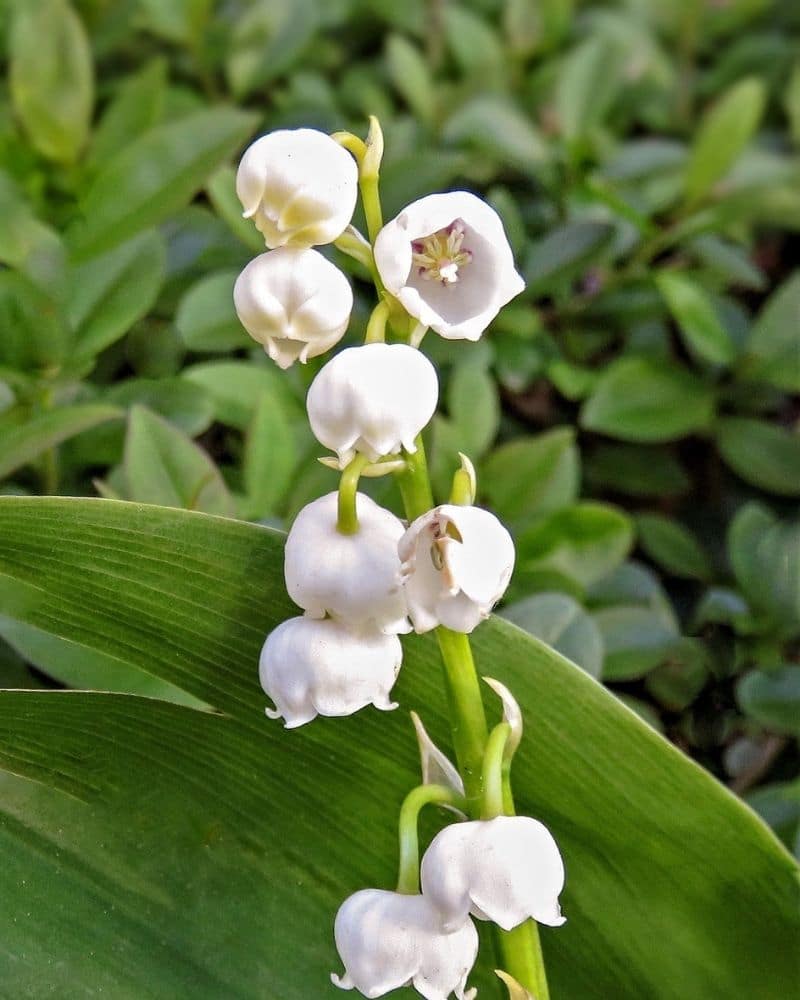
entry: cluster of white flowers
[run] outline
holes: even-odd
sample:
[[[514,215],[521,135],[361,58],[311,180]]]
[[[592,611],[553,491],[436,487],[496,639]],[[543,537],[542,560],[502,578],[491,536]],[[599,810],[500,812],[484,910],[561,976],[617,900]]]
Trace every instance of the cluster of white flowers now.
[[[369,705],[385,711],[396,707],[390,696],[403,659],[399,634],[444,627],[467,634],[487,617],[508,586],[515,559],[513,539],[493,514],[472,505],[474,486],[406,524],[357,489],[359,475],[403,470],[438,403],[438,377],[432,364],[414,345],[428,327],[447,339],[478,339],[502,306],[523,289],[500,219],[486,203],[466,192],[430,195],[408,206],[379,232],[372,247],[351,230],[350,236],[366,246],[386,296],[379,307],[384,323],[391,310],[416,322],[412,343],[386,343],[369,335],[364,345],[343,350],[319,370],[307,394],[307,409],[313,435],[336,456],[323,460],[343,473],[339,490],[309,503],[296,517],[285,544],[285,577],[288,593],[304,613],[280,624],[265,640],[260,661],[260,682],[275,706],[266,713],[293,729],[321,716],[347,716]],[[491,920],[508,930],[531,917],[553,926],[562,922],[557,901],[565,876],[557,846],[544,825],[525,817],[501,816],[449,826],[434,839],[422,861],[420,894],[363,889],[343,903],[335,922],[335,939],[347,971],[335,984],[375,998],[409,983],[428,1000],[473,997],[465,986],[477,954],[478,938],[472,919]],[[331,137],[310,129],[276,131],[259,139],[245,152],[236,178],[245,217],[252,218],[269,249],[245,266],[234,287],[235,308],[246,330],[282,369],[322,354],[339,342],[349,323],[354,298],[346,275],[312,247],[336,242],[350,225],[359,188],[359,167],[350,152]]]

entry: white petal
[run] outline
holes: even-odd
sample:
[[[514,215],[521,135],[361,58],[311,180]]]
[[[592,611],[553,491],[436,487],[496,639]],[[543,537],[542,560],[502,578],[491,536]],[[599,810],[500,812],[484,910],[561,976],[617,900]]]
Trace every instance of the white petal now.
[[[422,861],[421,876],[423,894],[437,907],[448,923],[456,923],[467,911],[480,919],[489,919],[508,931],[530,917],[548,925],[557,926],[564,922],[558,903],[558,897],[564,886],[564,867],[557,845],[545,826],[530,817],[517,816],[470,822],[447,827],[435,837]]]
[[[440,515],[454,525],[461,537],[461,544],[448,547],[448,560],[451,572],[459,587],[468,597],[485,606],[491,606],[502,596],[510,579],[515,559],[515,550],[512,538],[500,521],[490,512],[474,506],[442,505],[439,509]]]
[[[297,516],[286,541],[284,570],[287,590],[294,601],[311,614],[318,616],[327,613],[352,625],[377,627],[387,633],[409,632],[406,600],[400,580],[400,567],[397,545],[404,529],[401,520],[360,492],[355,499],[360,531],[352,535],[343,535],[337,530],[338,494],[333,492],[314,501],[301,510]]]
[[[370,704],[383,709],[390,707],[388,697],[401,665],[402,649],[398,638],[375,631],[355,631],[332,619],[319,620],[304,616],[291,619],[278,626],[266,639],[261,654],[259,672],[262,687],[275,703],[277,711],[266,710],[270,717],[283,716],[286,728],[295,728],[310,721],[318,715],[333,717],[349,715]]]
[[[273,248],[286,245],[309,246],[333,242],[351,221],[357,196],[357,166],[351,155],[329,136],[313,129],[277,130],[260,138],[247,149],[241,160],[237,174],[236,187],[246,217],[253,217],[268,246]]]
[[[307,408],[312,430],[322,444],[338,453],[341,459],[354,450],[362,451],[374,461],[382,456],[399,452],[404,443],[413,440],[428,422],[435,411],[438,395],[438,378],[431,362],[418,351],[406,345],[374,343],[344,350],[325,365],[312,383],[307,398]]]

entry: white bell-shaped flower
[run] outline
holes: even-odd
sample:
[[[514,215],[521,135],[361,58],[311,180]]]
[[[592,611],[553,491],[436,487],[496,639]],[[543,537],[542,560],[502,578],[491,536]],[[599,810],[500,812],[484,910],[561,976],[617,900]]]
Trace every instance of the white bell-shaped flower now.
[[[400,578],[398,543],[404,529],[401,520],[362,493],[356,493],[356,506],[359,528],[355,534],[341,534],[337,527],[338,493],[332,492],[310,503],[299,512],[288,535],[285,548],[285,577],[287,590],[292,599],[311,616],[320,618],[328,614],[353,626],[374,627],[390,634],[410,631],[404,592]]]
[[[477,507],[447,504],[437,507],[416,519],[406,531],[398,545],[409,612],[415,631],[422,633],[442,625],[459,632],[470,632],[486,617],[505,591],[513,570],[515,555],[513,540],[506,529],[492,513]]]
[[[339,908],[334,927],[337,949],[345,967],[344,976],[331,975],[333,983],[343,989],[358,989],[365,997],[376,998],[404,986],[412,986],[427,1000],[446,1000],[453,994],[460,1000],[472,1000],[475,990],[466,991],[466,982],[477,956],[479,935],[467,915],[458,927],[449,933],[444,933],[438,912],[424,896],[403,894],[377,889],[366,889],[351,895]]]
[[[302,615],[285,621],[269,634],[262,649],[259,666],[260,684],[277,708],[265,710],[270,718],[284,717],[286,728],[295,728],[312,720],[318,715],[336,717],[349,715],[370,704],[381,710],[390,710],[398,707],[388,697],[401,665],[403,649],[396,635],[386,635],[376,630],[358,630],[332,619],[318,620]]]
[[[427,196],[409,205],[377,235],[374,248],[375,263],[386,288],[398,298],[409,314],[447,339],[477,340],[502,307],[524,289],[524,281],[515,269],[512,252],[499,216],[487,203],[470,193],[458,191]]]
[[[284,247],[258,256],[248,263],[237,279],[234,288],[234,304],[240,321],[252,338],[262,344],[270,357],[279,367],[286,369],[297,360],[304,363],[310,358],[325,352],[340,340],[348,325],[353,305],[353,293],[347,278],[338,268],[315,250]]]
[[[383,455],[395,454],[403,448],[410,452],[416,451],[414,440],[434,414],[438,397],[438,379],[433,365],[420,351],[403,344],[373,343],[346,349],[327,362],[313,381],[307,396],[307,410],[313,433],[321,443],[337,453],[342,467],[358,452],[363,452],[374,462]]]
[[[246,218],[252,218],[269,248],[291,245],[302,247],[331,243],[340,236],[352,219],[358,192],[358,168],[352,156],[326,133],[301,127],[295,130],[278,130],[259,138],[244,153],[237,172],[236,190]]]
[[[557,899],[563,888],[565,875],[562,859],[554,838],[543,824],[532,818],[523,816],[502,816],[490,820],[472,821],[446,827],[435,837],[423,858],[421,869],[422,894],[442,913],[445,929],[459,927],[468,913],[482,920],[490,920],[509,931],[530,917],[548,926],[559,926],[565,922]]]

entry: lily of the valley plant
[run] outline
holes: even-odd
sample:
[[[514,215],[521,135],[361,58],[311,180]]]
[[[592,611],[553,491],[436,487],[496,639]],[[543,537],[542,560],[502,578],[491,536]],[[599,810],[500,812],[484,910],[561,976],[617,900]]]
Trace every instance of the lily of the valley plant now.
[[[323,716],[346,716],[364,708],[395,709],[390,693],[402,663],[401,633],[436,631],[448,691],[457,768],[431,741],[415,714],[424,783],[410,792],[400,812],[397,889],[363,888],[341,904],[333,932],[345,971],[331,976],[335,985],[374,998],[408,985],[428,1000],[467,999],[476,994],[467,984],[479,950],[475,920],[495,923],[503,968],[497,974],[513,996],[549,997],[536,922],[555,927],[563,923],[559,902],[565,872],[556,841],[542,823],[515,813],[509,774],[522,734],[522,714],[506,686],[485,678],[502,703],[502,720],[489,732],[468,636],[503,596],[513,571],[514,541],[492,513],[475,506],[475,471],[466,455],[454,473],[451,495],[437,504],[432,495],[421,434],[437,407],[438,380],[435,368],[419,348],[428,329],[447,339],[478,340],[501,308],[523,289],[500,218],[484,201],[466,192],[430,194],[383,225],[377,179],[384,141],[374,118],[366,141],[346,132],[330,136],[308,129],[277,131],[261,138],[245,152],[236,184],[246,217],[253,218],[269,249],[247,265],[235,285],[235,306],[243,325],[282,369],[324,353],[337,344],[348,328],[353,298],[348,279],[313,246],[333,243],[368,266],[378,296],[363,346],[344,349],[324,365],[309,389],[306,408],[316,440],[333,453],[321,460],[341,473],[339,489],[310,503],[298,515],[286,540],[286,588],[303,613],[281,624],[265,640],[260,663],[260,682],[273,703],[265,712],[291,729]],[[358,490],[360,476],[395,475],[405,505],[406,523]],[[418,814],[425,804],[445,805],[454,821],[439,832],[419,861]],[[350,225],[359,189],[368,225],[368,240]]]

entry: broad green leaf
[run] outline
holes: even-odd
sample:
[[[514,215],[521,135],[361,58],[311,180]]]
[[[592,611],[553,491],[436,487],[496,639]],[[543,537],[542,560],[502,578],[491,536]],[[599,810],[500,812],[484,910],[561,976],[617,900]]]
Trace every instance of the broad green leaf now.
[[[136,139],[105,164],[91,185],[82,203],[82,218],[70,229],[68,236],[75,258],[82,259],[102,253],[127,240],[139,232],[159,223],[189,202],[217,167],[235,151],[252,131],[256,120],[254,115],[231,108],[217,106],[189,114],[176,121],[157,126]]]
[[[76,335],[71,361],[92,358],[123,336],[154,304],[164,278],[165,252],[163,239],[155,230],[149,230],[108,252],[84,261],[70,269],[66,315]]]
[[[436,98],[435,85],[428,65],[419,49],[403,35],[391,34],[386,41],[386,62],[388,72],[394,87],[417,117],[422,121],[430,123],[436,111]]]
[[[0,636],[30,663],[58,682],[73,688],[101,691],[111,691],[156,698],[195,708],[207,708],[204,703],[171,684],[126,664],[122,664],[113,657],[89,647],[52,635],[46,631],[0,615]]]
[[[663,610],[655,611],[644,607],[620,605],[595,611],[592,617],[602,636],[605,652],[602,674],[604,680],[629,680],[639,678],[665,660],[680,634],[676,621]]]
[[[72,163],[77,159],[87,139],[94,100],[93,66],[90,45],[83,24],[67,0],[27,0],[14,6],[10,46],[10,63],[9,82],[14,108],[37,151],[46,157],[64,163]]]
[[[154,33],[169,41],[186,44],[190,44],[198,37],[210,14],[213,0],[159,0],[139,0],[146,26]]]
[[[236,193],[236,171],[231,165],[224,165],[213,174],[206,185],[208,195],[215,210],[236,237],[247,247],[256,254],[264,253],[265,249],[264,240],[251,219],[243,219],[242,206]]]
[[[649,443],[673,440],[707,428],[713,415],[714,399],[712,388],[685,369],[659,363],[646,358],[624,357],[606,369],[591,396],[582,407],[580,421],[584,428],[628,441]]]
[[[796,272],[771,295],[755,321],[747,348],[746,375],[767,381],[779,388],[792,392],[800,392],[800,350],[797,345],[800,334],[800,272]]]
[[[499,96],[485,94],[474,97],[458,109],[446,122],[443,129],[443,137],[448,143],[462,144],[525,172],[538,170],[548,155],[547,147],[539,131],[527,116],[512,102]]]
[[[484,86],[487,81],[502,79],[506,68],[506,57],[500,38],[492,26],[488,22],[465,6],[449,5],[443,9],[442,25],[445,41],[458,67],[465,76],[480,79]]]
[[[560,427],[533,437],[519,438],[495,449],[480,466],[478,480],[479,494],[500,517],[512,525],[523,525],[533,517],[565,506],[577,499],[579,480],[579,454],[575,444],[575,433],[571,427]]]
[[[635,520],[639,543],[648,556],[667,572],[677,576],[707,580],[712,575],[708,557],[696,536],[683,525],[674,520],[662,515],[650,513],[638,515]]]
[[[678,458],[667,450],[634,445],[601,444],[589,454],[586,464],[586,478],[593,488],[609,488],[634,496],[653,496],[664,497],[682,495],[691,488],[691,480]]]
[[[260,397],[246,437],[243,459],[243,478],[246,496],[246,507],[249,518],[259,519],[275,513],[277,507],[287,491],[298,459],[294,436],[289,418],[278,394],[264,391]]]
[[[620,510],[606,504],[584,501],[543,516],[521,534],[517,541],[517,586],[522,581],[532,581],[549,573],[558,574],[582,588],[586,588],[609,574],[626,558],[633,544],[633,529],[629,517]]]
[[[485,453],[496,436],[500,419],[500,408],[496,384],[487,371],[478,364],[467,362],[456,366],[449,383],[447,396],[449,413],[461,438],[460,450],[466,453],[475,461]]]
[[[701,287],[686,275],[676,272],[662,270],[655,279],[658,286],[689,350],[708,362],[723,365],[730,363],[736,354],[736,348],[709,298]]]
[[[687,165],[684,185],[687,199],[694,202],[708,193],[713,187],[732,167],[757,129],[763,113],[766,101],[766,90],[762,81],[754,77],[749,77],[736,83],[708,110],[702,119],[695,137]]]
[[[746,418],[731,417],[720,420],[717,426],[717,443],[721,454],[727,464],[746,481],[766,491],[790,497],[800,496],[800,433],[764,421]]]
[[[730,524],[727,541],[728,555],[737,581],[752,606],[778,625],[780,633],[790,636],[800,634],[800,527],[800,521],[790,522],[781,521],[765,507],[757,503],[748,503],[741,507]]]
[[[737,699],[742,710],[748,715],[769,728],[800,735],[800,666],[793,664],[786,664],[777,669],[753,671],[742,678],[737,686]]]
[[[0,216],[3,221],[0,231],[0,262],[20,269],[33,281],[42,288],[51,289],[62,281],[65,252],[59,234],[37,218],[16,182],[6,173],[0,170]]]
[[[222,423],[245,431],[249,425],[262,394],[275,392],[283,405],[296,415],[304,413],[304,408],[295,398],[284,374],[269,362],[261,367],[241,361],[220,361],[197,364],[183,370],[182,377],[204,388],[211,396],[214,403],[216,419]]]
[[[227,79],[236,98],[245,97],[255,89],[289,70],[307,45],[319,26],[320,12],[315,0],[294,0],[290,6],[281,0],[257,0],[245,9],[235,24],[225,63]]]
[[[575,276],[600,254],[613,237],[614,228],[607,223],[594,221],[576,221],[552,229],[539,241],[533,245],[526,259],[523,271],[529,290],[537,295],[551,290],[560,283]]]
[[[201,352],[225,352],[233,349],[252,346],[253,342],[238,319],[233,302],[233,288],[239,272],[235,271],[224,271],[207,275],[190,287],[180,302],[175,318],[175,324],[186,347],[191,350]]]
[[[0,434],[0,478],[38,458],[47,449],[54,447],[85,430],[110,420],[117,419],[123,415],[119,408],[103,404],[76,404],[43,411],[30,416],[17,426],[5,429]]]
[[[51,692],[0,693],[0,767],[5,769],[0,813],[1,979],[16,995],[73,994],[102,989],[110,996],[141,998],[157,986],[165,995],[182,996],[189,981],[196,996],[295,999],[339,996],[328,976],[338,965],[332,937],[333,914],[344,897],[361,886],[390,886],[395,878],[397,805],[419,779],[416,744],[406,711],[417,708],[437,746],[448,747],[435,641],[428,637],[410,639],[397,692],[401,711],[318,721],[292,734],[266,721],[255,668],[264,634],[295,611],[283,592],[280,537],[269,530],[199,515],[107,501],[0,498],[0,609],[4,615],[93,648],[177,685],[221,711],[218,715],[131,696]],[[538,816],[557,836],[568,870],[564,928],[543,932],[552,995],[594,1000],[706,1000],[719,994],[786,1000],[795,983],[796,865],[755,815],[575,667],[522,632],[495,620],[473,634],[478,667],[510,685],[529,724],[530,752],[516,755],[514,778],[520,812]],[[500,996],[491,954],[483,954],[474,981],[483,996]]]
[[[90,156],[93,164],[101,164],[112,157],[122,148],[160,122],[164,108],[167,85],[167,62],[162,58],[154,58],[135,74],[124,79],[113,99],[106,109],[91,139]]]
[[[555,102],[561,133],[567,140],[574,140],[584,136],[601,123],[619,93],[623,79],[622,71],[624,64],[623,54],[618,41],[609,35],[597,33],[590,37],[571,52],[562,63],[556,89]]]
[[[131,411],[125,444],[124,473],[130,498],[146,503],[154,503],[224,515],[232,515],[233,501],[216,466],[207,454],[180,430],[140,405],[135,405]]]
[[[0,367],[8,366],[19,371],[57,368],[67,353],[71,337],[65,319],[58,304],[52,297],[21,273],[4,269],[0,274]]]
[[[502,616],[541,640],[581,667],[593,677],[599,677],[602,669],[604,650],[602,635],[591,616],[569,595],[558,593],[540,593],[523,599],[503,609]]]

